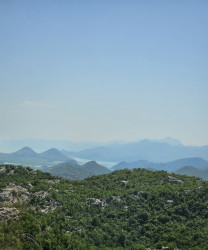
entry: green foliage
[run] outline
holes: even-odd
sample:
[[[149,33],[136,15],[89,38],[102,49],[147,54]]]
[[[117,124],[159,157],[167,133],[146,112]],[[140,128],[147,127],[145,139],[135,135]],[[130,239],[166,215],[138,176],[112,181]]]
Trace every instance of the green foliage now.
[[[208,182],[200,182],[198,178],[172,174],[162,171],[154,172],[143,169],[126,170],[116,171],[108,175],[94,176],[81,181],[71,181],[51,176],[50,174],[21,167],[7,166],[5,171],[1,171],[5,167],[0,165],[0,194],[6,187],[12,183],[27,189],[28,199],[21,201],[21,196],[15,188],[11,193],[15,197],[20,197],[19,203],[6,204],[4,200],[0,199],[0,207],[17,208],[20,212],[19,217],[0,222],[0,245],[2,249],[130,249],[161,249],[164,245],[170,249],[178,248],[183,249],[206,249],[208,244],[208,214],[207,210],[208,204]],[[174,182],[170,181],[174,178]]]

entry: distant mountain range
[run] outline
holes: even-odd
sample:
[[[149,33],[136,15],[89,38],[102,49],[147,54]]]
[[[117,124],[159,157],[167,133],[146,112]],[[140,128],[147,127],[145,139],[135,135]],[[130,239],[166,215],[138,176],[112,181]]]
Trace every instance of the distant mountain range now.
[[[190,166],[194,167],[199,170],[208,170],[208,161],[205,160],[201,158],[183,158],[185,159],[181,159],[169,162],[163,163],[156,163],[143,160],[141,160],[133,162],[121,162],[117,164],[110,169],[115,170],[126,169],[141,168],[152,169],[159,170],[163,170],[170,171],[174,172],[181,168],[186,166]]]
[[[181,144],[180,140],[169,137],[167,137],[163,139],[150,139],[149,141],[153,142],[168,143],[166,144],[177,146],[182,145],[182,142]]]
[[[185,175],[199,177],[205,180],[208,180],[208,161],[205,160],[201,158],[183,158],[185,159],[181,159],[174,161],[163,163],[155,163],[142,160],[137,161],[133,162],[121,162],[117,164],[111,168],[112,170],[131,169],[138,168],[142,168],[154,170],[165,170],[171,172],[176,172],[174,173]]]
[[[77,152],[64,152],[67,156],[72,157],[77,157],[86,159],[90,159],[100,161],[112,161],[116,162],[127,161],[131,161],[144,160],[152,162],[164,162],[173,161],[184,158],[188,158],[199,157],[208,160],[208,145],[204,146],[184,146],[177,140],[172,139],[168,138],[168,139],[160,141],[151,140],[147,140],[147,139],[135,142],[109,145],[110,146],[104,146],[96,147],[92,149],[88,149]]]
[[[112,143],[106,146],[83,150],[79,152],[71,152],[64,150],[61,151],[55,148],[52,148],[41,153],[37,153],[31,147],[25,147],[13,153],[0,153],[0,163],[10,163],[33,167],[46,166],[41,168],[42,170],[46,170],[53,174],[71,179],[82,179],[88,177],[86,176],[101,174],[109,172],[108,169],[94,162],[96,161],[111,162],[120,162],[112,167],[113,170],[128,168],[144,168],[158,170],[165,170],[175,172],[180,171],[180,169],[184,167],[192,167],[196,169],[182,169],[181,171],[186,171],[185,174],[206,177],[206,171],[208,168],[208,146],[184,146],[179,141],[172,138],[166,138],[162,140],[144,140],[130,143],[118,142]],[[73,157],[90,160],[89,166],[87,165],[79,165]],[[60,165],[56,165],[59,163],[63,163],[64,162],[68,162]]]
[[[58,162],[62,162],[67,161],[71,162],[76,163],[76,161],[70,158],[65,155],[60,151],[54,148],[48,150],[42,153],[37,153],[32,149],[29,147],[25,147],[13,153],[0,153],[0,162],[6,162],[18,164],[33,166],[36,165],[42,165],[44,164],[53,165]]]
[[[53,175],[56,176],[62,177],[67,179],[76,180],[81,180],[93,175],[97,175],[110,173],[111,171],[105,167],[102,166],[98,164],[94,161],[91,161],[84,164],[85,165],[80,165],[76,163],[70,162],[66,162],[58,164],[52,167],[41,167],[40,170],[44,172],[48,172]]]

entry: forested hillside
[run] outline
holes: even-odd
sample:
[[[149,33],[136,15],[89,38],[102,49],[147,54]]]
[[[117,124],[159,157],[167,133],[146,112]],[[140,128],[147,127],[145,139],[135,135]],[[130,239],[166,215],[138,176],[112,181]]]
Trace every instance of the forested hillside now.
[[[208,183],[197,178],[174,174],[163,171],[154,172],[143,169],[122,170],[103,175],[90,177],[82,181],[72,181],[54,177],[49,174],[27,168],[11,166],[0,166],[0,243],[1,249],[128,249],[161,249],[166,246],[170,249],[207,249],[208,243]]]

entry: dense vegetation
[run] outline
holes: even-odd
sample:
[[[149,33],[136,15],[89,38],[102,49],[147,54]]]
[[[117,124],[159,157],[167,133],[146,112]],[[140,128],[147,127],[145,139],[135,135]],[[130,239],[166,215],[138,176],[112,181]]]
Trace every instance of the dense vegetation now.
[[[173,174],[162,171],[153,172],[144,169],[122,170],[99,176],[94,176],[81,181],[70,181],[54,177],[49,174],[27,168],[11,166],[0,166],[0,243],[1,249],[113,249],[140,249],[155,248],[160,249],[164,246],[170,249],[207,249],[208,243],[208,183],[197,178]]]

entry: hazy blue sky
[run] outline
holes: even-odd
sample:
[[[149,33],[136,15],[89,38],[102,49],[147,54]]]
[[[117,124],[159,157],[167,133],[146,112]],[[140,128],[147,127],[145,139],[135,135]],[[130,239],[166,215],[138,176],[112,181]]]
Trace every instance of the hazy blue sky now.
[[[208,0],[142,0],[97,0],[93,1],[89,0],[64,0],[16,1],[0,0],[0,139],[22,138],[67,139],[74,141],[106,141],[119,139],[128,140],[135,140],[145,138],[160,138],[168,136],[180,139],[183,143],[197,145],[208,144]]]

